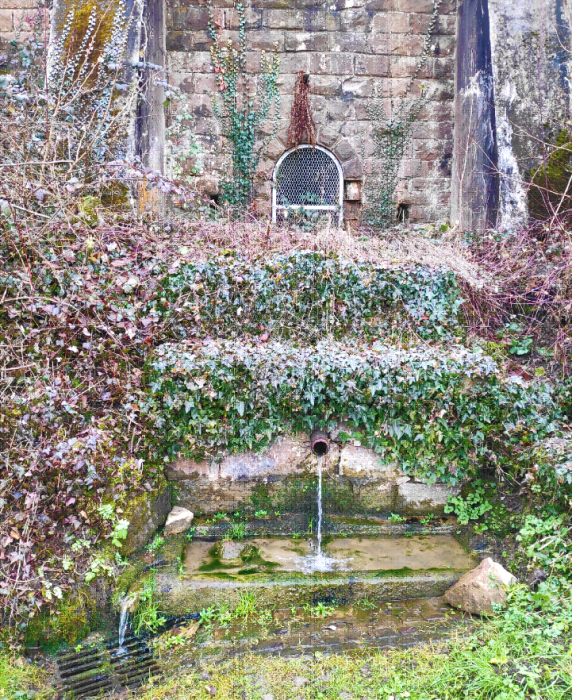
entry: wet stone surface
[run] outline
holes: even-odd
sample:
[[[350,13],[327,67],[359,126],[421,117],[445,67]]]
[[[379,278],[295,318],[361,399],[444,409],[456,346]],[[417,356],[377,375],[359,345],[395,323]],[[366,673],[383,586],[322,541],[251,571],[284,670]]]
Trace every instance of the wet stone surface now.
[[[451,608],[441,597],[383,603],[376,606],[346,606],[335,609],[326,607],[326,617],[317,616],[311,609],[280,610],[229,626],[214,624],[208,629],[201,629],[192,649],[180,650],[176,655],[165,655],[164,663],[186,661],[186,665],[203,662],[209,662],[254,653],[291,657],[310,656],[316,653],[331,654],[376,648],[410,647],[429,642],[436,643],[446,640],[451,633],[461,634],[470,631],[473,618]]]

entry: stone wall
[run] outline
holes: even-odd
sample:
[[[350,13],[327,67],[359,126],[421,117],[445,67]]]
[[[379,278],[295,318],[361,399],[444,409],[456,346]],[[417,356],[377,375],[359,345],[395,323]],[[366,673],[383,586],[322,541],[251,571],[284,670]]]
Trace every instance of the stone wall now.
[[[0,46],[6,46],[8,42],[13,41],[18,35],[21,39],[29,35],[29,27],[25,20],[30,15],[34,13],[38,4],[35,0],[0,0]]]
[[[263,508],[266,501],[284,512],[314,509],[316,501],[315,487],[317,472],[317,458],[311,453],[308,440],[301,437],[284,436],[279,438],[265,452],[229,455],[220,462],[197,462],[181,459],[169,465],[166,471],[167,478],[174,484],[177,505],[187,508],[196,514],[209,515],[219,512],[232,512],[248,508]],[[438,483],[428,485],[416,481],[402,472],[396,464],[383,462],[375,452],[356,443],[341,446],[333,441],[323,463],[323,487],[325,511],[337,515],[402,513],[406,515],[441,514],[449,496],[460,493],[460,487],[451,487]]]
[[[270,182],[276,161],[285,149],[296,72],[303,70],[310,74],[312,109],[318,129],[318,143],[334,152],[342,163],[345,179],[356,180],[370,176],[377,166],[372,156],[371,124],[365,108],[375,92],[382,96],[387,117],[407,92],[411,99],[420,95],[420,85],[431,96],[418,117],[406,155],[401,165],[397,201],[407,205],[412,221],[440,221],[449,219],[450,204],[453,115],[456,0],[335,0],[328,2],[317,0],[251,0],[246,12],[250,71],[259,72],[261,50],[271,51],[276,43],[280,53],[280,77],[281,109],[278,135],[259,166],[260,178],[256,190],[259,208],[268,213],[270,204]],[[206,152],[205,171],[208,180],[213,170],[219,173],[226,167],[224,155],[215,156],[211,151],[217,128],[212,111],[212,98],[216,85],[209,49],[212,43],[207,32],[208,13],[205,0],[166,0],[166,42],[169,78],[188,95],[188,105],[196,118],[196,132]],[[237,36],[237,13],[231,0],[215,0],[217,24],[226,37],[235,40]],[[418,71],[427,36],[428,57]],[[356,218],[355,206],[347,204],[348,218]],[[211,179],[209,187],[214,194],[217,185]],[[432,25],[435,5],[439,9]]]

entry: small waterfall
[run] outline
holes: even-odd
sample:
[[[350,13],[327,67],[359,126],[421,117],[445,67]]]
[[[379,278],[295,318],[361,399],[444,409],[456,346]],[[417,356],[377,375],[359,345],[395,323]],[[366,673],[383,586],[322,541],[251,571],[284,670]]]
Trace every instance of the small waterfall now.
[[[126,595],[121,604],[119,631],[119,650],[123,650],[124,640],[125,642],[126,633],[130,623],[130,614],[129,610],[133,604],[133,597]]]
[[[323,558],[321,546],[322,542],[322,471],[323,457],[318,454],[317,459],[318,478],[317,497],[318,517],[317,526],[317,550],[316,555],[317,559]]]

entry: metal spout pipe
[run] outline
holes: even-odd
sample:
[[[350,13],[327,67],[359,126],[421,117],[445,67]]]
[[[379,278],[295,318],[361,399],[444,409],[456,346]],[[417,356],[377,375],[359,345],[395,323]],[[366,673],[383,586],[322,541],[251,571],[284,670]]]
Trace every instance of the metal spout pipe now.
[[[311,449],[314,454],[318,456],[324,456],[328,453],[329,449],[329,440],[328,436],[326,432],[321,430],[315,430],[310,434],[310,439]]]

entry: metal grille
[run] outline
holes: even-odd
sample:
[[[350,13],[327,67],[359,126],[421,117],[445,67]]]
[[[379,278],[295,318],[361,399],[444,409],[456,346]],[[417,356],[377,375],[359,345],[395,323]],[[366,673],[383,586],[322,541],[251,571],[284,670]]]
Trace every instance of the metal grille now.
[[[319,210],[339,212],[341,222],[341,207],[342,177],[341,168],[332,155],[319,147],[314,148],[304,145],[285,154],[278,162],[275,174],[275,186],[273,196],[273,217],[275,221],[277,212],[287,210]]]

